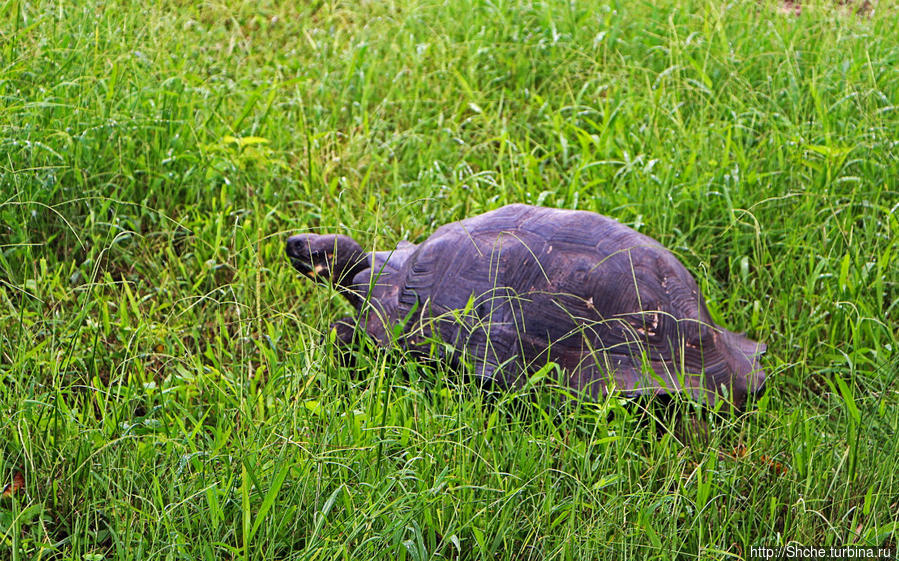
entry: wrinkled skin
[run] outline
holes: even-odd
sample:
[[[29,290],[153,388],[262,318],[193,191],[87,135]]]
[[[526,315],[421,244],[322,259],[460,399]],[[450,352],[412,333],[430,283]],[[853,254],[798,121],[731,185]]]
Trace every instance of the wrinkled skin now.
[[[629,395],[684,392],[705,403],[724,397],[739,405],[764,388],[765,374],[758,361],[766,346],[714,324],[693,277],[674,255],[656,241],[609,218],[594,213],[511,205],[441,227],[419,246],[402,241],[395,250],[367,253],[348,236],[304,234],[287,239],[287,254],[296,269],[313,280],[332,284],[356,307],[359,329],[382,346],[394,345],[425,354],[434,348],[455,362],[470,362],[476,375],[507,387],[514,386],[552,360],[564,370],[568,387],[596,398],[615,389]],[[352,342],[351,318],[343,318],[337,336],[346,344]]]

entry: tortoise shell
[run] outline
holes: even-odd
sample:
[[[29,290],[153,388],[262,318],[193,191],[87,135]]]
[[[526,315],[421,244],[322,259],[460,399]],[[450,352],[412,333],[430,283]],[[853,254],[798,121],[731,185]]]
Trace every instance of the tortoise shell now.
[[[394,250],[367,253],[348,236],[305,234],[288,238],[287,253],[297,270],[320,281],[333,283],[357,308],[359,327],[381,345],[398,345],[410,351],[427,352],[433,348],[446,349],[453,360],[470,362],[476,376],[511,388],[552,360],[563,369],[568,387],[596,398],[616,390],[628,395],[686,392],[701,401],[714,401],[719,396],[729,396],[737,405],[763,389],[765,374],[758,361],[766,346],[714,324],[694,278],[672,253],[653,239],[607,217],[591,212],[554,209],[515,204],[441,227],[419,246],[403,241]],[[340,338],[348,343],[352,331],[345,322]]]

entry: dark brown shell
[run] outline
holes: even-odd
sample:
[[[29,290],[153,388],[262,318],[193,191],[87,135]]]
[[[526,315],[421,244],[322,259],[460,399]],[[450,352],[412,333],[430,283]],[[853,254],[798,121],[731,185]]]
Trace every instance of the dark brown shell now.
[[[614,388],[630,395],[685,390],[701,401],[728,392],[737,403],[763,388],[765,375],[757,359],[766,346],[714,325],[694,278],[674,255],[656,241],[612,219],[592,212],[560,210],[516,204],[441,227],[421,245],[403,244],[393,252],[373,253],[373,267],[354,278],[356,286],[371,286],[371,309],[367,311],[366,331],[384,345],[392,343],[390,334],[400,332],[399,344],[413,351],[430,348],[435,339],[463,353],[478,375],[511,386],[552,360],[564,368],[570,387],[598,397]]]

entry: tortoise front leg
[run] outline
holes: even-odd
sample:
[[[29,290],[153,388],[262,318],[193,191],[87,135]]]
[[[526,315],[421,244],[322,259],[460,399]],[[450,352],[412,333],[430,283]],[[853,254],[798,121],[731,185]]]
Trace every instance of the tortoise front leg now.
[[[346,316],[331,324],[325,339],[325,343],[331,346],[332,338],[332,333],[334,333],[333,340],[333,347],[334,355],[338,363],[342,367],[353,367],[356,363],[352,352],[359,340],[357,322],[356,318],[351,316]]]

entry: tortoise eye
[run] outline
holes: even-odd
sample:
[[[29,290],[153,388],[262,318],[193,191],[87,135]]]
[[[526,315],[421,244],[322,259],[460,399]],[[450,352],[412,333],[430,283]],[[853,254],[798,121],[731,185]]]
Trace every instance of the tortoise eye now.
[[[319,250],[311,250],[309,256],[310,259],[313,264],[318,264],[326,262],[329,258],[327,253],[323,251]]]

